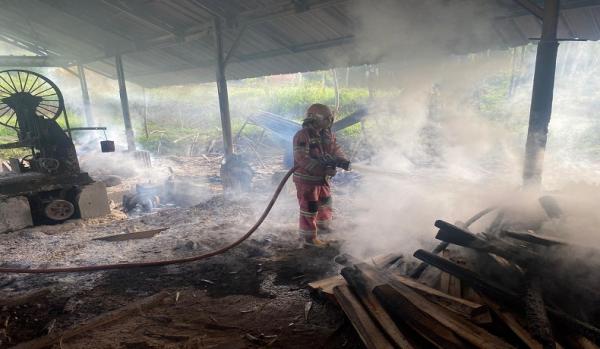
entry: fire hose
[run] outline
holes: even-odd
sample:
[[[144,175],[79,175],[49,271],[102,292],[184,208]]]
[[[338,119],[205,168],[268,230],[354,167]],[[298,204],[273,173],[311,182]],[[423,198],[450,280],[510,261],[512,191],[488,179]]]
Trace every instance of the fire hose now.
[[[88,272],[119,269],[125,269],[147,267],[154,267],[186,263],[203,260],[218,255],[222,254],[237,246],[249,238],[262,224],[270,212],[278,198],[286,183],[296,168],[294,167],[287,172],[278,185],[270,201],[260,217],[252,227],[242,236],[237,240],[230,244],[213,251],[199,255],[183,258],[144,262],[123,263],[80,266],[74,267],[50,268],[36,268],[32,269],[24,268],[0,268],[0,273],[42,274],[57,273]]]

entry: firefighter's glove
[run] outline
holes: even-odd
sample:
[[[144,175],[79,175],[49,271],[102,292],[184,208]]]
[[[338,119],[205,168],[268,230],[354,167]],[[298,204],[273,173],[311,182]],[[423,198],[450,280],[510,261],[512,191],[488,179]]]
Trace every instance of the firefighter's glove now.
[[[343,159],[343,160],[341,159],[337,161],[337,167],[341,168],[346,171],[351,171],[351,162],[347,160]]]

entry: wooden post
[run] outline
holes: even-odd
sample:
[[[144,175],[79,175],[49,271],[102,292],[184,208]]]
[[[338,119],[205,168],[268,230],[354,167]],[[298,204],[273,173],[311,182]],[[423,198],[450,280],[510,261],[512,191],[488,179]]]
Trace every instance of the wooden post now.
[[[94,125],[94,121],[92,113],[90,100],[85,72],[84,65],[78,64],[77,66],[82,95],[84,109],[84,113],[86,122],[86,126],[90,127]]]
[[[116,55],[116,65],[120,96],[122,108],[123,117],[125,126],[126,135],[128,147],[128,151],[134,151],[136,150],[134,134],[131,121],[128,100],[123,66],[122,59],[121,55]]]
[[[220,111],[223,137],[225,159],[228,159],[233,153],[233,144],[228,95],[227,82],[225,74],[225,60],[223,46],[221,24],[220,19],[215,17],[214,22],[214,34],[216,57],[216,81],[217,85]]]
[[[544,154],[547,141],[548,127],[551,116],[558,46],[557,33],[560,0],[545,0],[542,34],[541,39],[538,44],[534,79],[528,132],[526,146],[523,176],[525,185],[537,187],[541,185]]]

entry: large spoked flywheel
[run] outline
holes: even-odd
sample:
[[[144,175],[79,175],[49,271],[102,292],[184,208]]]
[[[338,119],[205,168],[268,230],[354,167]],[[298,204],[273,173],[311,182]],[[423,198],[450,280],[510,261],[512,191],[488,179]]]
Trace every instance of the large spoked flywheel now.
[[[36,108],[36,114],[43,117],[54,120],[60,116],[64,109],[64,103],[62,94],[59,89],[52,81],[40,74],[34,72],[23,70],[6,70],[0,72],[0,125],[2,125],[18,130],[18,125],[15,110],[5,103],[4,99],[12,96],[16,94],[28,94],[42,99]]]

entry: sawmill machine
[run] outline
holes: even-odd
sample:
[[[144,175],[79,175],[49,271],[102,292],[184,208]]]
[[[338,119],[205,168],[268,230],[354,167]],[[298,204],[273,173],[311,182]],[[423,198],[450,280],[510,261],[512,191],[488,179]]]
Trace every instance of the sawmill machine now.
[[[6,167],[0,177],[0,217],[5,221],[0,223],[0,230],[12,230],[31,224],[27,219],[27,213],[31,216],[30,220],[35,224],[61,222],[69,218],[99,216],[109,212],[105,185],[93,181],[87,173],[81,172],[61,91],[50,79],[38,73],[22,70],[6,70],[0,72],[0,128],[13,134],[16,138],[7,143],[0,144],[0,150],[14,149],[18,157],[10,159],[10,166]],[[15,216],[16,212],[23,220],[10,225]],[[25,198],[29,207],[23,204]],[[29,208],[30,212],[21,212]]]

